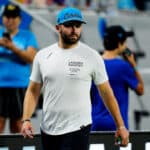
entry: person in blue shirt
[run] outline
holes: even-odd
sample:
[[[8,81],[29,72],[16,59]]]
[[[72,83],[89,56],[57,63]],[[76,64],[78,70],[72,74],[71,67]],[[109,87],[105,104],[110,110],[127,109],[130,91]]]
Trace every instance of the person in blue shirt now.
[[[142,78],[138,70],[137,71],[137,66],[136,62],[134,58],[134,54],[127,47],[127,38],[131,36],[134,36],[129,32],[125,31],[123,27],[119,25],[112,25],[114,26],[107,27],[105,32],[104,35],[103,44],[105,49],[103,54],[102,55],[106,68],[110,84],[113,90],[115,96],[118,102],[120,108],[121,114],[125,123],[126,128],[129,128],[128,121],[128,117],[129,89],[130,89],[134,90],[137,95],[143,95],[144,93],[144,87]],[[92,118],[93,122],[91,130],[94,131],[111,131],[116,130],[116,126],[114,121],[108,110],[106,108],[102,101],[102,99],[97,90],[96,86],[93,81],[91,89],[92,109]]]
[[[10,131],[11,133],[15,133],[20,132],[21,126],[22,125],[21,120],[23,108],[22,108],[24,96],[26,89],[28,85],[29,81],[30,70],[31,64],[38,48],[38,46],[35,35],[30,31],[21,29],[19,29],[19,27],[21,20],[21,12],[20,8],[16,5],[12,4],[7,4],[9,5],[6,5],[2,14],[2,17],[3,25],[0,29],[0,84],[0,133],[3,133],[4,131],[6,120],[7,118],[10,119]]]

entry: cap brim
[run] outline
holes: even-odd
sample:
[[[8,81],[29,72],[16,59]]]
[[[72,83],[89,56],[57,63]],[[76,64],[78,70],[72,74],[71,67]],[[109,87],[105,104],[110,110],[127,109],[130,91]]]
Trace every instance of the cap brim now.
[[[80,22],[84,24],[85,24],[87,23],[83,20],[81,20],[77,18],[70,18],[72,19],[63,20],[65,21],[58,23],[61,24],[68,22],[75,21],[76,21]]]
[[[5,12],[1,15],[3,16],[16,17],[20,16],[20,14],[15,12],[16,13],[12,12]]]
[[[126,37],[133,37],[134,36],[134,32],[133,31],[129,31],[127,32],[126,33]]]

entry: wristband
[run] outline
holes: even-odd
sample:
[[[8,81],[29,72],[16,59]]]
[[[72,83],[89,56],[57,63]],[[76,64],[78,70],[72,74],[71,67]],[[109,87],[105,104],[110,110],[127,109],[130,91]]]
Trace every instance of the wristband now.
[[[138,71],[138,70],[137,66],[134,66],[133,69],[134,71]]]
[[[31,120],[29,119],[25,119],[21,121],[22,123],[27,122],[31,122]]]
[[[125,129],[125,126],[119,126],[121,127],[117,128],[117,130]]]

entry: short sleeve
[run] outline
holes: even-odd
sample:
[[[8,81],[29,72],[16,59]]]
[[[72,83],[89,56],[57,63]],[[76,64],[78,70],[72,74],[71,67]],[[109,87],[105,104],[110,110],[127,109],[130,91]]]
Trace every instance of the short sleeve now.
[[[94,55],[93,60],[93,67],[92,78],[93,80],[96,85],[101,84],[107,81],[108,81],[108,77],[105,66],[104,61],[101,56],[101,55],[96,52]]]
[[[38,54],[37,54],[34,59],[33,63],[32,68],[30,79],[30,80],[38,83],[42,83],[42,78],[41,74],[39,61]]]
[[[124,66],[123,79],[130,88],[134,90],[137,88],[138,82],[137,78],[136,77],[133,69],[130,64],[126,63]]]
[[[28,41],[28,46],[31,46],[35,48],[36,49],[38,49],[39,45],[38,47],[38,43],[37,40],[35,36],[32,32],[29,32]]]

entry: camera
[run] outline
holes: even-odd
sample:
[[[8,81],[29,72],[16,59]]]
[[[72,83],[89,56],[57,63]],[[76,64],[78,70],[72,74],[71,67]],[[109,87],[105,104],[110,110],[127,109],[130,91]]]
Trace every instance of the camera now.
[[[123,56],[124,55],[130,56],[132,54],[131,50],[129,50],[128,48],[124,50],[126,51],[123,52]]]
[[[7,38],[7,39],[11,40],[11,37],[9,32],[4,32],[3,35],[3,37]]]

